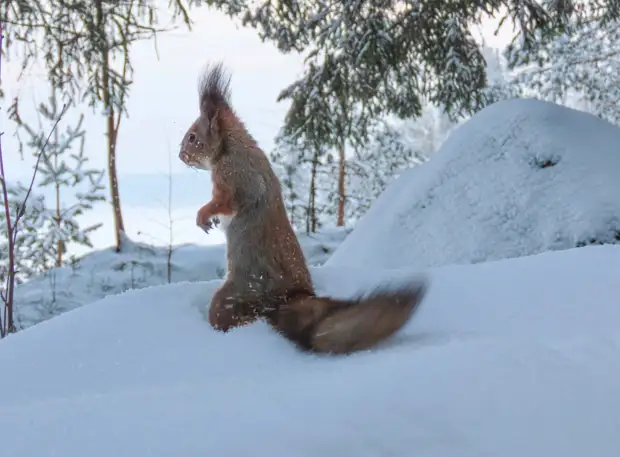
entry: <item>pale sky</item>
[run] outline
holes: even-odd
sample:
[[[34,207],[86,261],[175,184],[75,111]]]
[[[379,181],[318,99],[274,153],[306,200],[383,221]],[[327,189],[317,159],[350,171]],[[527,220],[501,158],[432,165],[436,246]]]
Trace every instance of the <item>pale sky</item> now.
[[[118,141],[117,160],[122,206],[127,234],[133,239],[159,245],[167,245],[170,237],[170,220],[168,208],[168,174],[170,157],[172,174],[172,194],[173,244],[185,243],[210,244],[224,242],[224,235],[217,229],[207,235],[195,226],[195,214],[198,208],[210,199],[211,187],[208,173],[189,169],[177,158],[178,146],[183,134],[198,115],[197,84],[204,65],[210,61],[223,61],[232,75],[232,104],[249,130],[266,152],[271,150],[274,138],[282,124],[288,104],[275,102],[280,90],[295,80],[302,70],[302,57],[298,55],[282,55],[273,45],[261,42],[255,30],[235,25],[231,19],[216,11],[202,7],[191,12],[195,24],[191,33],[184,27],[159,35],[156,52],[153,41],[136,43],[133,50],[134,80],[128,102],[129,118],[122,119]],[[2,62],[2,87],[6,95],[2,105],[0,131],[6,132],[2,140],[7,177],[24,181],[30,178],[33,161],[20,159],[16,151],[16,141],[12,136],[15,125],[7,119],[6,110],[16,93],[21,97],[20,115],[36,124],[34,100],[46,100],[48,92],[44,69],[40,66],[28,69],[24,78],[18,82],[16,76],[20,70],[19,59]],[[93,166],[104,168],[106,163],[105,117],[84,106],[86,136],[86,152]],[[83,225],[101,221],[105,224],[90,237],[97,249],[114,244],[111,206],[105,202],[80,219]],[[492,37],[490,26],[483,31],[488,44],[493,47],[506,43],[507,29],[502,37]],[[71,110],[65,118],[68,123],[77,118],[79,110]],[[74,252],[84,252],[79,247]]]

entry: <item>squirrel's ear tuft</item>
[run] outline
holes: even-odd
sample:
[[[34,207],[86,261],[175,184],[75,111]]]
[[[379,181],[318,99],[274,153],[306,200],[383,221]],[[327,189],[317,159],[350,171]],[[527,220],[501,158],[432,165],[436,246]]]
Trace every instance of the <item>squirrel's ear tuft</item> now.
[[[207,65],[200,82],[199,95],[200,93],[200,111],[208,120],[210,128],[217,120],[220,109],[224,106],[229,106],[230,98],[230,76],[226,74],[222,63],[218,63],[214,65]]]

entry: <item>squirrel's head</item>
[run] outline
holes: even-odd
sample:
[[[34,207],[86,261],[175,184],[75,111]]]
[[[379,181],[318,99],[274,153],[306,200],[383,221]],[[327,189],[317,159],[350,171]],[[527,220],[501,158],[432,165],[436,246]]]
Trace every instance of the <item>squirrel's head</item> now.
[[[200,85],[200,115],[185,134],[181,143],[179,155],[180,160],[189,166],[202,169],[209,170],[211,166],[224,152],[224,138],[221,120],[223,112],[231,111],[229,100],[230,94],[229,89],[230,77],[226,77],[221,64],[216,65],[207,69]]]
[[[179,157],[183,163],[191,167],[205,170],[209,170],[214,157],[216,156],[220,147],[219,132],[210,132],[209,124],[201,115],[192,125],[183,137],[180,148]]]

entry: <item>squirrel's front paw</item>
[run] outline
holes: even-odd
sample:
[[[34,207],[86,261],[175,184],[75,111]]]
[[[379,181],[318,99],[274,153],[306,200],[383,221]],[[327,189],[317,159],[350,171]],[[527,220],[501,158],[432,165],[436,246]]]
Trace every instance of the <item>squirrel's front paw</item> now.
[[[196,222],[198,227],[199,227],[206,233],[210,233],[208,232],[219,224],[219,218],[216,216],[211,217],[207,218],[201,217],[201,213],[198,213],[197,220]]]

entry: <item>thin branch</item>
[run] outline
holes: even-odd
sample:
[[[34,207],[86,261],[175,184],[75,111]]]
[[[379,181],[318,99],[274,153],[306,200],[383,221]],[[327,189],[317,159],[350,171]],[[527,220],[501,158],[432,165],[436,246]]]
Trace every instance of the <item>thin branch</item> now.
[[[58,124],[66,112],[68,108],[68,104],[65,103],[58,118],[57,118],[42,147],[38,154],[31,180],[26,195],[22,204],[18,211],[15,223],[13,229],[16,232],[17,225],[22,216],[25,212],[25,206],[28,199],[32,191],[34,183],[40,162],[41,158],[44,156],[46,148],[52,135],[56,129]]]
[[[595,56],[581,57],[570,60],[566,63],[558,64],[553,64],[547,67],[540,68],[524,69],[522,73],[526,73],[530,75],[536,74],[540,74],[555,70],[559,68],[563,68],[567,66],[572,66],[598,63],[606,60],[616,56],[620,54],[620,50],[615,50],[600,54]]]
[[[15,248],[18,232],[17,228],[19,222],[24,215],[27,202],[33,188],[41,158],[44,156],[46,148],[51,137],[54,133],[58,124],[69,106],[65,103],[61,112],[53,126],[38,154],[37,159],[30,183],[23,201],[17,208],[14,223],[11,219],[10,210],[10,204],[8,198],[8,191],[4,166],[1,138],[4,132],[0,132],[0,181],[2,188],[2,193],[4,200],[4,206],[7,229],[8,249],[8,266],[5,291],[2,295],[2,299],[4,304],[3,317],[0,327],[0,338],[5,337],[9,333],[14,331],[13,315],[14,305],[15,273]],[[0,35],[0,49],[2,39]]]

